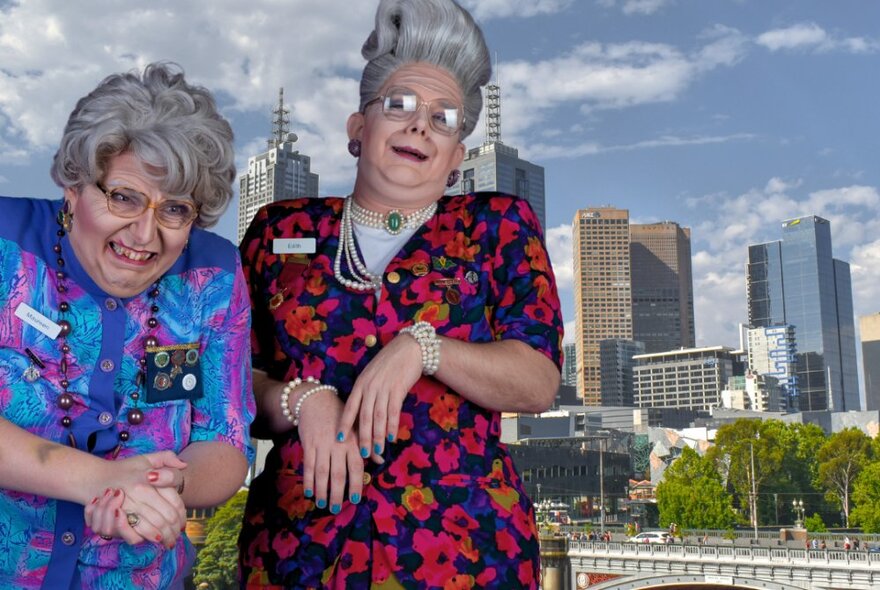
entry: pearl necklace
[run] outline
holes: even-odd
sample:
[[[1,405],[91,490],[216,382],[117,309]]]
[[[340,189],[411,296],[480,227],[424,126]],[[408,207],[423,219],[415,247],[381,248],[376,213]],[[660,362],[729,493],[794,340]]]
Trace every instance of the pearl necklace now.
[[[345,200],[340,226],[340,230],[336,254],[334,261],[334,275],[337,280],[346,287],[361,291],[371,290],[375,291],[380,289],[382,282],[381,277],[370,273],[365,264],[361,259],[356,248],[352,220],[351,209],[354,198],[350,195]],[[344,254],[348,270],[353,278],[349,279],[342,274],[341,263]]]
[[[403,215],[398,209],[394,209],[385,214],[379,213],[362,207],[352,200],[351,211],[351,218],[354,222],[367,227],[382,228],[390,234],[397,235],[404,229],[416,229],[434,215],[437,207],[436,201],[408,215]]]
[[[66,283],[67,275],[64,270],[65,262],[62,253],[61,240],[69,230],[71,215],[66,211],[67,203],[59,213],[57,221],[60,227],[56,233],[58,240],[52,250],[57,256],[56,262],[57,268],[55,274],[56,282],[55,286],[60,298],[59,309],[61,316],[58,324],[61,328],[59,338],[61,355],[59,384],[62,390],[56,401],[56,405],[65,413],[60,424],[68,430],[68,442],[71,447],[77,447],[74,435],[69,430],[73,423],[69,410],[73,407],[75,399],[68,389],[70,385],[68,374],[72,364],[68,359],[71,349],[67,339],[73,327],[66,317],[71,305],[64,299],[68,289]],[[128,424],[134,426],[141,424],[144,419],[144,414],[138,406],[140,395],[139,390],[146,380],[146,348],[157,346],[159,341],[151,333],[144,341],[144,355],[139,361],[139,368],[135,384],[137,388],[129,395],[135,406],[127,411],[126,418]],[[158,282],[152,285],[149,296],[153,301],[150,306],[151,315],[146,324],[153,333],[159,324],[155,316],[159,310],[154,300],[159,296]],[[113,459],[117,457],[124,443],[130,439],[129,430],[121,430],[118,435],[120,442],[112,452]]]

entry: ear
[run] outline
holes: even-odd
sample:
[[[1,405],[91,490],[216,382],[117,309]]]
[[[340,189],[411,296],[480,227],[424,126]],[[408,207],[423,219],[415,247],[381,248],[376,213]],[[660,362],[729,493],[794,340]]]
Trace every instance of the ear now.
[[[357,112],[350,115],[347,121],[347,131],[349,139],[353,139],[362,140],[363,131],[365,124],[364,116],[363,113]]]
[[[460,168],[466,154],[466,149],[465,145],[461,142],[459,142],[456,147],[454,151],[450,162],[452,166],[451,169],[456,169]]]
[[[69,204],[70,211],[73,211],[75,208],[82,189],[75,187],[66,187],[63,192],[64,198]]]

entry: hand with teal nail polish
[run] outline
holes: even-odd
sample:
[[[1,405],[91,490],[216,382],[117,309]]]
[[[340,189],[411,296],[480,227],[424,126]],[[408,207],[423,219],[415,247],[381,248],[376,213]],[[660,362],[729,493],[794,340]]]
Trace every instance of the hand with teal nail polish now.
[[[338,504],[333,504],[330,510],[332,514],[338,514],[341,510],[341,506]]]
[[[312,498],[314,494],[313,490],[309,488],[307,488],[306,490],[305,488],[304,494],[305,498]]]
[[[360,451],[361,456],[366,459],[367,458],[369,457],[369,451],[366,447],[362,447]]]
[[[317,508],[322,509],[326,507],[327,506],[327,502],[323,498],[317,500],[316,503]]]
[[[355,504],[359,503],[361,498],[359,494],[355,493],[351,495],[350,499],[351,503]]]

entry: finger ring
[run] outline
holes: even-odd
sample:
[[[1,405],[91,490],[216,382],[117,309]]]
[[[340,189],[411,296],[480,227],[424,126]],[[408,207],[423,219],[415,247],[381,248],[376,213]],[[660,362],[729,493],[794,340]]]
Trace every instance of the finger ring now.
[[[127,521],[130,526],[133,527],[137,526],[140,521],[140,518],[138,514],[134,513],[127,513]]]

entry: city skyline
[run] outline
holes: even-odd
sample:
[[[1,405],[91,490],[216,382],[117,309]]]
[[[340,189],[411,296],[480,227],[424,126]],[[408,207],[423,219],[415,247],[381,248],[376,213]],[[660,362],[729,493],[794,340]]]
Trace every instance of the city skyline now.
[[[630,210],[632,224],[672,220],[692,230],[696,346],[736,345],[738,323],[747,321],[745,271],[748,244],[776,239],[783,220],[814,214],[831,220],[836,257],[851,264],[856,316],[874,313],[880,290],[876,270],[880,257],[880,172],[875,163],[880,133],[877,110],[880,4],[847,0],[833,5],[819,0],[721,0],[711,3],[688,0],[464,0],[480,24],[500,65],[500,139],[546,171],[547,240],[560,288],[569,341],[573,340],[574,309],[571,226],[575,210],[607,205]],[[113,9],[48,0],[0,3],[0,194],[59,197],[47,171],[64,123],[75,102],[107,74],[162,59],[180,62],[191,80],[212,89],[235,131],[239,175],[247,171],[247,158],[263,151],[271,132],[271,114],[278,88],[284,86],[298,149],[312,157],[312,171],[321,177],[321,195],[348,194],[354,175],[354,160],[346,153],[345,119],[357,105],[357,82],[363,63],[358,51],[368,32],[377,2],[308,1],[231,3],[119,2]],[[234,240],[236,201],[215,231]],[[483,143],[486,123],[482,120],[466,143],[469,149]]]

